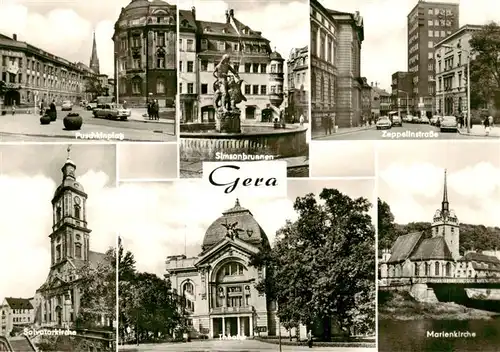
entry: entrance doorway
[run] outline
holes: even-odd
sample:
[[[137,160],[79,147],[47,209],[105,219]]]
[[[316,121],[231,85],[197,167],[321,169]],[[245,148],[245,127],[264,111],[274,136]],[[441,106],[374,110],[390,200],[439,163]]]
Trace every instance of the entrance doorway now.
[[[187,102],[184,102],[184,109],[183,114],[184,112],[184,118],[185,122],[193,122],[193,102],[189,101],[185,101]]]
[[[250,336],[250,317],[246,316],[247,317],[235,317],[215,318],[212,319],[213,333],[213,338],[219,338],[221,335],[229,337],[230,336]],[[239,319],[239,324],[237,323]]]
[[[245,109],[245,119],[255,119],[256,108],[253,106],[247,106]]]
[[[5,106],[19,105],[20,103],[20,93],[16,90],[8,90],[5,94],[4,98],[4,102]]]
[[[212,107],[214,106],[206,106],[201,108],[201,122],[215,122],[215,109]]]
[[[59,306],[57,306],[55,310],[56,310],[57,318],[57,322],[58,326],[62,326],[62,308]]]

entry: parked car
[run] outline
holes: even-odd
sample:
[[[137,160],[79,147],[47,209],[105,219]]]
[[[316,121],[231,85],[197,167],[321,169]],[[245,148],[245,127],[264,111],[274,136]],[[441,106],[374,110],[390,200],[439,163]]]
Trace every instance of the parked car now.
[[[95,102],[91,102],[86,105],[86,109],[90,111],[95,109],[96,107],[97,109],[97,103]]]
[[[72,111],[72,106],[73,106],[71,102],[69,101],[63,101],[63,102],[61,106],[61,110],[64,111]]]
[[[126,120],[130,117],[131,113],[130,109],[125,109],[122,105],[114,104],[104,104],[99,106],[93,110],[94,117],[99,118],[118,119],[122,120]]]
[[[379,118],[376,124],[376,128],[377,130],[382,129],[390,129],[392,126],[392,124],[388,116],[383,116]]]
[[[449,131],[453,132],[457,132],[458,130],[458,125],[457,120],[455,116],[444,116],[441,121],[440,124],[440,131],[443,132]]]
[[[403,126],[402,122],[402,118],[398,115],[394,115],[390,116],[392,117],[392,126],[396,126],[396,125],[401,127]]]

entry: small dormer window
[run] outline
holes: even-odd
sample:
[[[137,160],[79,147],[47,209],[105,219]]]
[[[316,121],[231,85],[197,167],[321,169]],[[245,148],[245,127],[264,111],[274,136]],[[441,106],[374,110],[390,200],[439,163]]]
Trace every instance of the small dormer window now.
[[[186,19],[182,20],[181,25],[181,26],[186,27],[188,26],[188,22]]]
[[[207,32],[211,32],[211,28],[208,26],[204,28],[204,31]]]

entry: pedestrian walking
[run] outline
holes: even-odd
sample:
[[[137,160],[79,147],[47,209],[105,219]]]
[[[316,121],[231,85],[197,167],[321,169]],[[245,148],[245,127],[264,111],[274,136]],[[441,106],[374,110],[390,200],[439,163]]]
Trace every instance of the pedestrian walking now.
[[[50,116],[53,122],[54,121],[55,121],[57,117],[57,111],[55,101],[54,99],[50,105]]]
[[[300,124],[300,126],[303,126],[304,122],[304,117],[302,113],[299,120]]]
[[[159,104],[158,100],[155,100],[155,116],[156,120],[159,120]]]
[[[149,101],[147,103],[147,112],[149,120],[153,119],[152,118],[152,103],[153,102]]]
[[[483,122],[485,129],[485,135],[488,136],[490,132],[490,117],[493,118],[490,116],[485,118]]]
[[[16,111],[16,109],[15,102],[12,106],[12,115],[15,115]]]
[[[312,330],[309,330],[308,334],[307,335],[307,339],[308,347],[311,348],[313,347],[313,343]]]
[[[489,117],[489,121],[490,127],[494,127],[494,120],[493,116],[490,115]]]

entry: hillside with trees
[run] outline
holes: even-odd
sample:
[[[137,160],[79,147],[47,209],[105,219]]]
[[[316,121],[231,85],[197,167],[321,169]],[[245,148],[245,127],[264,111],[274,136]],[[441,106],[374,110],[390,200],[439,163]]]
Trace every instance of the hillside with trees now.
[[[417,231],[425,231],[425,237],[431,237],[430,226],[431,222],[413,222],[406,224],[398,224],[394,222],[394,217],[388,204],[379,198],[378,201],[378,244],[379,254],[384,249],[391,248],[398,236]],[[460,253],[462,254],[468,250],[473,250],[478,251],[500,249],[500,227],[487,227],[483,225],[464,224],[460,224]]]

